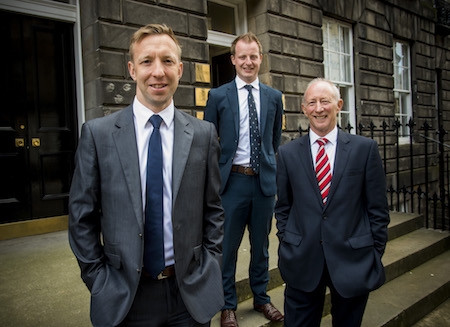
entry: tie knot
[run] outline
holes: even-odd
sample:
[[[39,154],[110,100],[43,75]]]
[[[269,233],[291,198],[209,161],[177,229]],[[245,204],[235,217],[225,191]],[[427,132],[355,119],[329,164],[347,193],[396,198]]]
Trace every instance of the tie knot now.
[[[253,87],[252,85],[246,85],[244,86],[247,90],[247,91],[251,92],[251,91]]]
[[[320,146],[324,146],[328,141],[328,139],[326,138],[320,138],[316,141],[319,145]]]
[[[150,117],[150,121],[154,128],[159,129],[160,127],[160,123],[161,125],[162,120],[161,116],[157,115],[153,115]]]

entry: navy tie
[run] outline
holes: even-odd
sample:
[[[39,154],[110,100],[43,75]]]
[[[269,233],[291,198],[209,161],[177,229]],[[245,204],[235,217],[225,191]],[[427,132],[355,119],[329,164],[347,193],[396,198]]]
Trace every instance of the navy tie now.
[[[246,85],[245,87],[248,91],[248,99],[249,117],[250,139],[250,165],[254,172],[257,173],[259,172],[260,161],[261,141],[258,124],[258,118],[254,98],[252,92],[252,85]]]
[[[159,115],[152,115],[150,121],[154,128],[149,141],[147,165],[146,194],[145,221],[145,231],[144,240],[145,244],[144,253],[144,268],[152,277],[156,278],[165,268],[163,226],[163,171],[162,166],[163,162],[162,149],[160,130],[159,130],[162,119]]]

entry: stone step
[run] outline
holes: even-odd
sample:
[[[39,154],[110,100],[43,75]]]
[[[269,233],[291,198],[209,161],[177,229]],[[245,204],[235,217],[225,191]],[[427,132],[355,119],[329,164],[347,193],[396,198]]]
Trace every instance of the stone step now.
[[[450,237],[448,233],[424,229],[423,215],[391,212],[391,222],[389,226],[389,239],[383,261],[386,267],[387,281],[392,281],[397,277],[408,273],[417,266],[450,249]],[[238,263],[238,270],[236,275],[239,303],[237,312],[238,322],[241,327],[252,326],[282,326],[282,324],[274,324],[265,319],[263,315],[253,310],[253,300],[248,281],[248,267],[250,255],[250,247],[248,241],[248,235],[246,232],[239,250]],[[274,218],[271,234],[269,236],[270,241],[269,250],[269,265],[271,280],[268,289],[273,303],[279,310],[283,312],[284,294],[284,285],[277,266],[277,258],[278,240],[276,236],[276,222]],[[328,293],[327,295],[324,311],[325,322],[331,306]],[[215,316],[212,322],[212,326],[220,326],[220,313]]]
[[[415,324],[411,327],[446,327],[450,326],[450,297],[435,309],[420,320]]]
[[[241,245],[238,252],[238,258],[236,276],[236,286],[239,303],[252,297],[252,293],[248,281],[248,272],[250,257],[250,246],[248,238],[248,233],[246,230]],[[393,240],[409,233],[410,232],[423,226],[423,216],[418,214],[414,214],[390,212],[391,222],[388,229],[389,235],[389,239]],[[271,232],[269,236],[269,261],[270,281],[268,287],[268,291],[283,284],[283,282],[278,269],[278,253],[277,253],[279,242],[276,236],[276,220],[273,219]]]
[[[432,258],[442,253],[450,248],[450,233],[422,228],[399,237],[387,243],[386,250],[382,260],[385,267],[387,282],[422,264]]]
[[[411,326],[417,322],[449,298],[450,290],[450,250],[435,257],[419,266],[387,283],[379,289],[374,291],[370,294],[362,325],[364,327],[398,327]],[[325,327],[332,326],[331,321],[331,316],[327,315],[322,320],[321,327]]]
[[[388,240],[393,240],[408,233],[421,228],[424,227],[424,217],[420,214],[408,213],[390,212],[391,221],[388,227]]]
[[[386,277],[386,283],[394,279],[399,276],[408,272],[412,269],[450,249],[450,234],[446,232],[442,232],[434,230],[428,230],[423,228],[399,237],[387,243],[386,250],[382,260],[385,267]],[[330,314],[331,304],[328,289],[325,301],[323,316]]]

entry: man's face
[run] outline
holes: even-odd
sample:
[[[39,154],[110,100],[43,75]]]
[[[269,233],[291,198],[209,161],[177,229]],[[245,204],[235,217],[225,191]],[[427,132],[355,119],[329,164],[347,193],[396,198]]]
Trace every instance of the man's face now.
[[[170,36],[163,34],[149,35],[143,39],[138,43],[134,44],[134,57],[128,63],[128,68],[130,75],[137,83],[136,92],[136,96],[140,102],[156,113],[161,111],[169,105],[176,90],[183,71],[183,65],[179,58],[179,54],[177,46]]]
[[[320,81],[311,85],[306,91],[304,95],[304,100],[302,103],[302,109],[304,113],[309,120],[311,129],[318,135],[323,137],[329,133],[337,124],[337,116],[343,105],[343,99],[336,99],[331,85],[325,82]]]
[[[235,54],[231,55],[231,59],[232,63],[235,67],[237,76],[247,83],[252,83],[258,76],[259,71],[262,60],[262,54],[261,54],[257,43],[255,42],[248,43],[242,40],[237,42],[235,49]]]

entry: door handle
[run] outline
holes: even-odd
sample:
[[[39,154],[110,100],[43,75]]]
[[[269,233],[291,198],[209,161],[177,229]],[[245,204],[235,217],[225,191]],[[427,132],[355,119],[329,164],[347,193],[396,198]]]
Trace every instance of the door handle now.
[[[25,146],[25,142],[24,138],[15,138],[15,146],[18,147],[23,147]]]
[[[40,147],[40,138],[32,138],[32,142],[31,142],[33,147]]]

